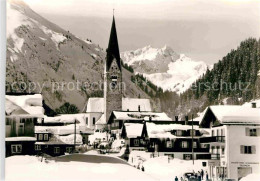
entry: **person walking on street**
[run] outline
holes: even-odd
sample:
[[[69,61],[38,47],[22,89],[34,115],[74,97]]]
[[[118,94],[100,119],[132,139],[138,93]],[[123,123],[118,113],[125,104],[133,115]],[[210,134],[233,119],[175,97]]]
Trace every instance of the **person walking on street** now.
[[[201,170],[201,178],[203,181],[204,177],[204,172],[202,168]]]
[[[208,181],[208,174],[206,170],[206,181]]]
[[[198,181],[201,181],[201,174],[198,170]]]
[[[178,177],[176,175],[175,180],[176,181],[178,181]]]

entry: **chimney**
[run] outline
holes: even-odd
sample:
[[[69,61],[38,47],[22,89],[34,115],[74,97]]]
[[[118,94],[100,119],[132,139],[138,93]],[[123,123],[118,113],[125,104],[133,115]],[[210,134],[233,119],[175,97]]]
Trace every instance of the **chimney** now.
[[[188,118],[189,120],[188,116],[185,116],[185,125],[188,125]]]
[[[138,112],[142,111],[140,109],[140,105],[138,105]]]
[[[175,121],[178,122],[178,116],[175,116]]]
[[[256,102],[252,102],[252,106],[251,104],[252,108],[256,108]]]

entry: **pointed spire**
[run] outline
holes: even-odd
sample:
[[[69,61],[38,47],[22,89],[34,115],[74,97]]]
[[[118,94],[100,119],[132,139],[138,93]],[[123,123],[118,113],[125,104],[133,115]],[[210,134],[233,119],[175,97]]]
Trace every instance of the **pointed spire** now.
[[[113,20],[111,29],[109,42],[107,50],[107,63],[106,61],[107,67],[107,69],[108,71],[110,67],[114,58],[115,58],[117,63],[120,70],[121,72],[120,57],[120,53],[118,43],[116,28],[114,14],[113,16]]]

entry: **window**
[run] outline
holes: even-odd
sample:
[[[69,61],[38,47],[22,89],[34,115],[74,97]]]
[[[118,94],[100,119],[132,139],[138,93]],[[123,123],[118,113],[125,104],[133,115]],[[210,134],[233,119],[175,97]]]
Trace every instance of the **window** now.
[[[134,146],[139,146],[139,140],[138,139],[134,139]]]
[[[68,153],[72,153],[73,148],[71,147],[66,147],[66,152]]]
[[[221,148],[222,152],[222,155],[226,154],[225,153],[225,148],[223,147]]]
[[[246,136],[260,136],[259,133],[260,129],[252,128],[246,128]]]
[[[35,145],[35,150],[37,151],[41,150],[41,145]]]
[[[190,130],[190,136],[193,136],[191,135],[196,136],[196,130]],[[193,133],[193,134],[192,135],[192,133]]]
[[[88,125],[88,117],[86,117],[86,125]]]
[[[255,129],[251,129],[249,130],[250,134],[248,135],[253,136],[257,136],[257,130]]]
[[[185,161],[186,160],[191,160],[192,159],[192,155],[190,154],[185,154],[183,156]]]
[[[38,137],[39,140],[43,140],[43,135],[41,134],[39,134]]]
[[[182,136],[183,135],[183,131],[181,130],[177,130],[176,132],[176,136]]]
[[[60,152],[60,147],[54,147],[54,152],[55,154],[59,154]]]
[[[14,153],[21,153],[22,151],[22,145],[20,144],[16,144],[18,145],[11,145],[11,152]]]
[[[166,144],[167,149],[168,148],[172,148],[172,141],[167,141]]]
[[[213,129],[212,132],[212,136],[216,135],[215,134]]]
[[[95,121],[95,117],[93,117],[93,125],[95,125],[96,119]]]
[[[182,141],[182,148],[188,148],[188,142],[186,141]]]
[[[22,124],[20,124],[18,128],[18,135],[20,136],[24,135],[24,125]]]
[[[35,138],[37,139],[37,134],[35,134]]]
[[[255,154],[256,152],[256,147],[254,146],[246,146],[242,145],[241,144],[240,149],[241,154]]]
[[[44,140],[46,140],[47,142],[48,138],[48,134],[44,134]]]
[[[197,148],[197,142],[193,142],[193,148]]]

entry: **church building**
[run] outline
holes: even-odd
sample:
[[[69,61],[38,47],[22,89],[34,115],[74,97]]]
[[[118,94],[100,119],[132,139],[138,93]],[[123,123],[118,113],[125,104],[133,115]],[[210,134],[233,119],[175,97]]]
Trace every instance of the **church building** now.
[[[100,129],[108,128],[107,123],[111,116],[114,111],[121,112],[129,112],[146,113],[146,115],[150,113],[152,114],[152,110],[151,105],[149,99],[129,98],[123,97],[123,88],[128,88],[123,86],[122,77],[122,69],[118,41],[115,20],[114,15],[113,18],[110,35],[107,51],[106,59],[104,67],[104,98],[89,98],[87,103],[86,116],[86,124],[89,128],[93,129],[97,129],[102,130]],[[166,116],[169,121],[170,118]]]

